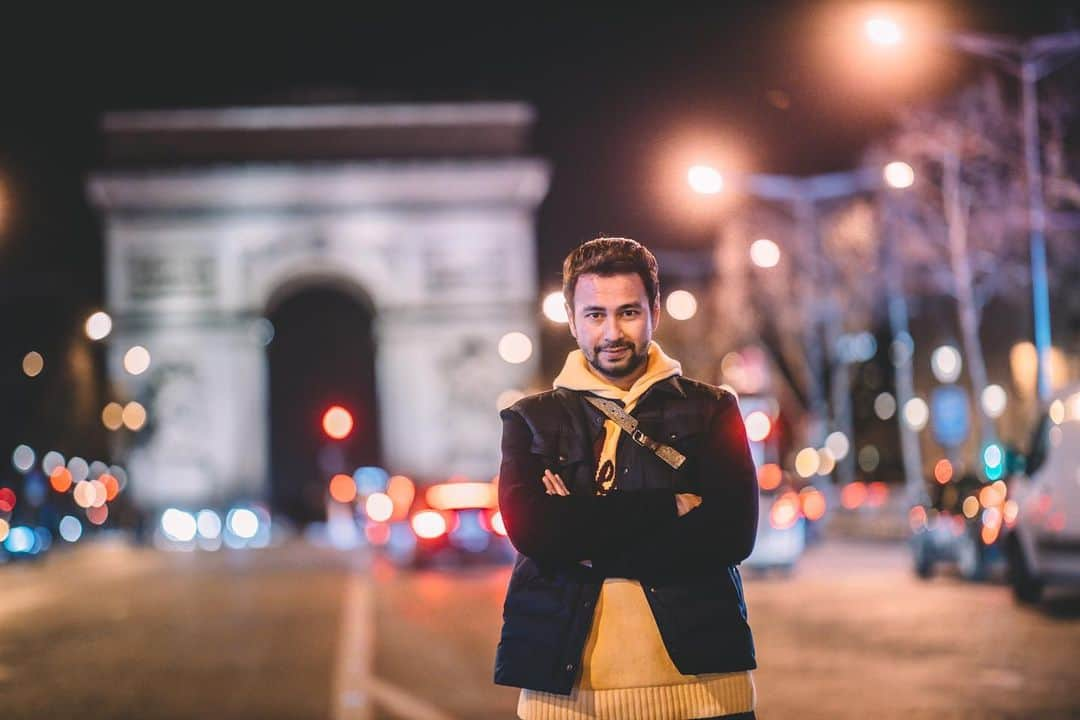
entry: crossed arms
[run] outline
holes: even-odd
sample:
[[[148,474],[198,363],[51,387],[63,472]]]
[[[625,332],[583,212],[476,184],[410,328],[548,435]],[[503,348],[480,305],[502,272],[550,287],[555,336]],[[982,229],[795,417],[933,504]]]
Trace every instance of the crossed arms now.
[[[701,497],[701,505],[681,516],[673,488],[616,493],[600,496],[556,492],[548,494],[553,485],[542,458],[531,453],[532,435],[524,419],[514,411],[504,411],[499,494],[500,506],[511,542],[523,554],[543,564],[576,563],[586,558],[609,575],[639,579],[667,576],[699,575],[745,559],[752,550],[757,527],[758,503],[756,475],[738,405],[732,395],[717,399],[696,463],[697,475],[692,484]]]

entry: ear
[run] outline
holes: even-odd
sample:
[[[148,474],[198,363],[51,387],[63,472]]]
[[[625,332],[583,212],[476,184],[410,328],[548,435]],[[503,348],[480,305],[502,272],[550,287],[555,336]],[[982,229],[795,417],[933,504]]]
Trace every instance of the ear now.
[[[576,341],[577,338],[575,323],[575,319],[572,307],[568,304],[564,302],[564,307],[566,314],[570,333]]]

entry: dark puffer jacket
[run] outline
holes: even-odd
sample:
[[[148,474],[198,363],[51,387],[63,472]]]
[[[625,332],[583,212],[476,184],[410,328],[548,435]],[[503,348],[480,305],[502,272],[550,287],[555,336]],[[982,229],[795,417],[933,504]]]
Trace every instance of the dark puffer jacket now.
[[[736,397],[722,389],[677,376],[656,384],[640,399],[633,413],[644,433],[681,451],[688,459],[677,471],[622,432],[616,452],[617,490],[605,496],[595,495],[594,480],[604,416],[576,392],[558,389],[527,397],[504,412],[499,504],[511,540],[519,553],[507,590],[495,669],[495,683],[569,695],[575,682],[602,583],[608,576],[640,580],[671,660],[683,674],[730,672],[756,668],[755,653],[737,564],[750,555],[756,534],[758,502],[756,475]],[[545,468],[560,474],[571,495],[548,496],[540,479]],[[673,495],[690,491],[704,498],[700,506],[678,519]]]

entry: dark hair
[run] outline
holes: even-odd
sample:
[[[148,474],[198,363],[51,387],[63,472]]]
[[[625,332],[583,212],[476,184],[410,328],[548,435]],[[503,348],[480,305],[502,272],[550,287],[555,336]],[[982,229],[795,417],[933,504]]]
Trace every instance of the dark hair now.
[[[566,257],[563,264],[563,296],[573,311],[574,293],[578,279],[582,274],[592,273],[603,276],[634,273],[641,277],[652,310],[658,306],[659,294],[658,264],[652,253],[640,243],[632,239],[617,237],[600,237],[581,244]]]

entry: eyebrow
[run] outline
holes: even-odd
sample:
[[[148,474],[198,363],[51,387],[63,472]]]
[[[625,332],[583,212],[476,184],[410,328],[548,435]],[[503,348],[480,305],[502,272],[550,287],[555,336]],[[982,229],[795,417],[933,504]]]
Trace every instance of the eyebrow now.
[[[639,302],[629,303],[621,305],[615,309],[616,312],[628,309],[642,309],[643,305]],[[583,312],[600,311],[607,311],[606,307],[594,305],[590,305],[583,308]]]

